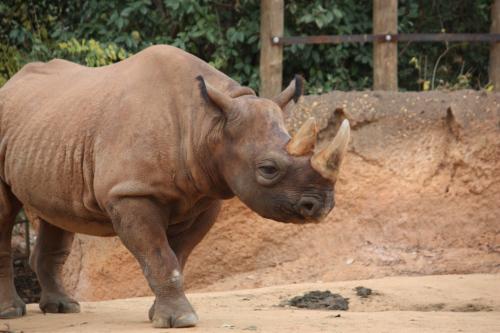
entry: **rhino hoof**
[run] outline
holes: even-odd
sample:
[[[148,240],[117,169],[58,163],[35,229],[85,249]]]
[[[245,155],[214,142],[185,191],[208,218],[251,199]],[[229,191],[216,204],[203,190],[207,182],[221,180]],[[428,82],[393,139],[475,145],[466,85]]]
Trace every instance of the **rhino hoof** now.
[[[56,299],[42,300],[39,305],[40,309],[45,313],[80,313],[80,305],[75,300],[68,298],[62,298],[60,299]]]
[[[198,316],[194,313],[188,313],[175,318],[169,317],[165,318],[159,317],[161,318],[154,318],[152,322],[153,327],[158,328],[175,328],[192,327],[196,325],[198,321]]]
[[[178,317],[173,320],[172,327],[178,328],[183,327],[190,327],[195,326],[198,322],[198,316],[194,313],[190,313]]]
[[[0,319],[9,319],[13,318],[20,317],[26,314],[26,305],[23,303],[18,304],[16,303],[17,304],[1,309],[0,312]]]

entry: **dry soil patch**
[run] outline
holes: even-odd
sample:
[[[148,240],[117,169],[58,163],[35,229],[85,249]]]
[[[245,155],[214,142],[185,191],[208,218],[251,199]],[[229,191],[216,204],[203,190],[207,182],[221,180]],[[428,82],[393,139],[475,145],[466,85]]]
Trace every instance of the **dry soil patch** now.
[[[188,295],[202,320],[196,328],[182,329],[182,333],[199,332],[367,332],[500,332],[500,299],[497,292],[500,288],[500,275],[490,274],[452,275],[413,277],[393,277],[373,280],[299,284],[223,292],[195,293]],[[28,306],[28,315],[24,318],[0,322],[0,327],[8,325],[12,331],[57,333],[62,332],[138,332],[181,332],[173,329],[153,329],[147,319],[147,311],[152,302],[151,297],[82,303],[82,313],[65,315],[42,315],[35,303]],[[306,310],[279,306],[280,302],[312,290],[329,290],[349,298],[349,311]],[[374,293],[366,298],[357,297],[355,287],[361,285],[371,288]]]

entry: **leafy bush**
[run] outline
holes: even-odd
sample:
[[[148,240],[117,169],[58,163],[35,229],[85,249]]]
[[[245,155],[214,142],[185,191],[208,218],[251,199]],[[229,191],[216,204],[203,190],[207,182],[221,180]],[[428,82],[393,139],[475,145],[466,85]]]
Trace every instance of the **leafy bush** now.
[[[171,44],[199,56],[243,84],[258,89],[259,37],[260,1],[254,0],[112,0],[104,1],[94,0],[50,1],[3,0],[0,5],[0,86],[20,68],[29,61],[46,61],[53,58],[63,58],[90,66],[102,66],[121,60],[152,44]],[[451,88],[482,87],[487,83],[488,44],[433,44],[414,43],[399,45],[399,85],[402,90],[416,90],[443,87]],[[345,90],[370,88],[372,84],[372,45],[366,44],[316,45],[295,45],[284,48],[284,83],[288,82],[295,72],[303,74],[309,82],[308,89],[309,93],[319,93],[335,89]],[[352,34],[372,32],[372,1],[332,0],[288,0],[285,7],[285,35]],[[399,0],[399,32],[488,32],[490,23],[489,14],[491,0],[468,0],[446,1],[424,0]]]

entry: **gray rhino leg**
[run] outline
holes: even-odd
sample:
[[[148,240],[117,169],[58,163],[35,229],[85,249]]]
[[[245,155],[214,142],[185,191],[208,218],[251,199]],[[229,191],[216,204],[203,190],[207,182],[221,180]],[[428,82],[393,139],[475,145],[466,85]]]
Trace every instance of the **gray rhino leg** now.
[[[5,319],[23,316],[26,312],[26,306],[17,293],[14,285],[11,246],[11,237],[16,215],[20,211],[21,205],[11,192],[8,186],[0,181],[0,318]]]
[[[172,249],[175,253],[183,270],[188,257],[197,244],[201,241],[211,228],[215,222],[221,207],[221,202],[216,202],[207,210],[199,215],[189,229],[186,230],[181,233],[174,235],[168,237],[169,242]]]
[[[45,313],[76,313],[80,312],[80,307],[77,301],[68,296],[62,284],[62,272],[63,266],[71,250],[74,234],[59,228],[41,219],[35,248],[30,260],[30,264],[32,268],[36,273],[42,290],[39,307]]]
[[[125,198],[111,204],[108,208],[115,231],[128,249],[137,259],[152,290],[156,297],[154,309],[151,319],[154,327],[164,328],[173,327],[188,327],[196,325],[198,318],[194,310],[184,294],[183,287],[183,279],[180,266],[176,256],[169,244],[166,234],[166,227],[168,223],[168,211],[152,200],[145,198]]]

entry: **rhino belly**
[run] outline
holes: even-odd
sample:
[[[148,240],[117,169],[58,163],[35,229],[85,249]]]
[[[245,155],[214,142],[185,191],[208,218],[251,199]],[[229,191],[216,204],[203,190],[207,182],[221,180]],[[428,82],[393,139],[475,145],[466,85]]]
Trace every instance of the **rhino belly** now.
[[[109,219],[101,218],[90,219],[77,216],[73,216],[69,214],[54,214],[47,210],[41,211],[35,208],[25,205],[24,208],[29,212],[28,216],[36,216],[48,222],[49,223],[67,231],[95,236],[109,237],[110,236],[116,236],[116,234]]]
[[[101,236],[110,236],[115,234],[109,219],[96,202],[93,192],[92,162],[90,158],[89,145],[81,135],[65,136],[47,126],[40,126],[34,127],[27,126],[22,130],[15,131],[11,128],[13,134],[4,136],[7,140],[4,163],[2,173],[2,180],[9,185],[14,195],[20,200],[22,204],[41,218],[52,224],[69,231]]]

